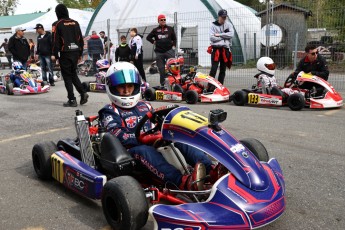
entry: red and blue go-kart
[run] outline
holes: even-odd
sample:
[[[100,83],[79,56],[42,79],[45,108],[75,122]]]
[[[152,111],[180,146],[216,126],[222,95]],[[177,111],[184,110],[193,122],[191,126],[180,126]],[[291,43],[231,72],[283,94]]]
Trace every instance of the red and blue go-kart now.
[[[22,86],[20,87],[15,87],[11,80],[10,79],[9,74],[5,76],[2,76],[1,79],[2,79],[0,85],[0,93],[5,93],[9,95],[17,95],[36,94],[45,93],[49,91],[50,87],[48,83],[46,82],[37,82],[32,76],[32,74],[24,71],[20,73],[20,75]]]
[[[32,156],[34,168],[39,178],[44,179],[53,178],[75,192],[92,199],[101,199],[104,214],[110,226],[115,229],[138,229],[145,225],[149,214],[153,217],[154,229],[253,229],[266,225],[280,217],[285,209],[285,185],[282,171],[276,159],[269,159],[265,147],[257,139],[244,139],[239,141],[218,124],[227,118],[223,110],[215,110],[210,112],[209,119],[192,111],[188,108],[175,105],[170,105],[156,109],[155,112],[146,114],[138,123],[138,130],[135,134],[138,140],[150,140],[149,136],[160,131],[163,139],[158,149],[169,162],[186,174],[192,173],[181,153],[174,146],[174,142],[181,142],[200,149],[217,161],[227,170],[213,182],[208,177],[202,178],[197,182],[200,189],[196,191],[179,190],[177,186],[158,180],[151,172],[138,164],[114,136],[108,133],[103,133],[104,129],[93,124],[98,120],[96,116],[85,118],[79,110],[75,119],[78,136],[76,139],[63,139],[56,144],[49,142],[37,144],[33,147]],[[140,131],[142,126],[149,120],[154,124],[154,128],[145,132]],[[148,202],[154,205],[148,208]]]

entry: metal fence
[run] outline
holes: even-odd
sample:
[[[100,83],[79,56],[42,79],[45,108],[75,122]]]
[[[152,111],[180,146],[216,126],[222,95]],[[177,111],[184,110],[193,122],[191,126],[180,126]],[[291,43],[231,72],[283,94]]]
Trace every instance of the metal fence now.
[[[331,74],[329,80],[337,90],[345,90],[345,6],[339,8],[319,9],[323,12],[311,12],[308,7],[302,8],[284,4],[270,6],[269,11],[263,4],[255,10],[250,9],[251,15],[248,15],[248,8],[228,9],[230,22],[234,25],[236,33],[231,49],[234,57],[234,63],[232,69],[227,71],[224,85],[234,85],[240,87],[249,87],[254,81],[253,77],[256,72],[256,62],[259,57],[269,55],[278,65],[276,76],[281,84],[294,67],[294,60],[299,61],[304,55],[304,47],[310,43],[317,45],[320,54],[324,56],[328,62]],[[178,50],[185,58],[185,65],[199,65],[199,70],[208,72],[210,65],[210,56],[206,51],[209,44],[209,29],[214,18],[208,10],[204,12],[178,13],[167,15],[167,24],[175,27],[178,38]],[[151,23],[157,21],[157,14],[149,17],[141,17],[128,19],[110,20],[110,30],[109,37],[116,46],[121,35],[125,35],[129,41],[129,28],[137,27],[139,34],[143,36],[143,48],[145,65],[147,66],[155,59],[154,46],[147,41],[146,37],[156,25]],[[91,30],[102,31],[107,29],[107,21],[93,23]]]

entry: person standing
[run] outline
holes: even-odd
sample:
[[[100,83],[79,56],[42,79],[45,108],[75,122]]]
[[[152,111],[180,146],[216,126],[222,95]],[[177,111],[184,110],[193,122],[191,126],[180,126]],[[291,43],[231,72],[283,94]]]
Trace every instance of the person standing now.
[[[100,38],[97,34],[96,31],[92,31],[92,34],[90,38],[87,42],[88,46],[88,55],[92,58],[93,68],[95,74],[97,69],[96,62],[101,59],[101,55],[102,55],[104,51],[102,42]]]
[[[115,60],[116,62],[120,61],[124,61],[129,62],[131,61],[130,55],[131,57],[131,50],[129,46],[126,41],[126,36],[122,35],[120,38],[121,40],[121,44],[116,48],[115,55]]]
[[[89,95],[85,91],[77,74],[77,67],[78,61],[80,61],[82,57],[84,43],[83,38],[80,27],[78,22],[74,20],[69,18],[69,13],[67,7],[63,4],[58,4],[55,9],[56,14],[58,21],[54,22],[52,26],[52,35],[53,39],[52,46],[52,61],[58,60],[60,64],[61,71],[65,84],[66,89],[68,94],[68,101],[62,105],[65,107],[76,107],[77,105],[76,99],[74,95],[73,88],[73,84],[81,96],[80,103],[82,105],[87,103]]]
[[[3,48],[4,48],[6,57],[8,61],[9,65],[9,68],[11,68],[12,64],[12,55],[8,48],[8,40],[9,39],[5,38],[3,43],[1,44],[0,49]]]
[[[232,38],[234,35],[234,31],[233,27],[230,23],[226,21],[228,15],[226,10],[222,9],[218,12],[218,17],[217,21],[213,22],[210,29],[210,39],[212,50],[211,56],[211,60],[212,66],[209,75],[215,77],[219,64],[219,70],[218,81],[223,84],[224,82],[226,67],[230,68],[232,63],[232,55],[230,50],[232,43]]]
[[[53,69],[51,57],[52,53],[52,37],[50,32],[49,31],[45,31],[43,25],[41,24],[36,24],[36,27],[34,28],[38,34],[37,40],[37,44],[36,55],[37,55],[39,56],[40,64],[42,71],[42,75],[43,81],[45,81],[49,80],[50,86],[55,86],[53,75]],[[47,72],[49,77],[47,78]],[[36,57],[35,59],[37,59],[37,56]]]
[[[131,55],[134,66],[138,69],[140,75],[144,81],[145,83],[146,81],[146,77],[145,72],[143,66],[143,53],[142,44],[143,44],[141,36],[137,34],[137,28],[133,28],[130,30],[130,34],[131,38],[130,43]]]
[[[17,27],[15,30],[15,34],[9,39],[8,48],[11,53],[12,53],[14,62],[16,61],[22,63],[23,68],[26,70],[27,66],[27,62],[30,55],[30,48],[29,44],[27,40],[24,36],[24,31],[26,30],[21,27]]]
[[[103,54],[104,52],[104,57],[102,58],[106,58],[106,56],[108,52],[108,43],[106,42],[110,41],[108,42],[112,41],[106,36],[104,31],[101,31],[99,34],[102,42],[103,44],[104,49]]]
[[[158,20],[159,26],[155,28],[148,34],[147,39],[150,42],[155,45],[156,60],[157,66],[159,70],[160,76],[160,81],[161,87],[164,87],[165,81],[165,63],[167,59],[175,57],[175,52],[174,50],[176,46],[176,35],[174,31],[173,27],[167,26],[166,23],[166,19],[165,15],[161,14],[158,16]]]

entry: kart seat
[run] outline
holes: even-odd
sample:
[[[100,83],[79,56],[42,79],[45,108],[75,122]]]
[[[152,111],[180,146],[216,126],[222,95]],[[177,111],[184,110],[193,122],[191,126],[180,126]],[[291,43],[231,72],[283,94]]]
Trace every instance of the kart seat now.
[[[109,133],[105,133],[100,144],[101,148],[101,155],[100,162],[104,170],[109,174],[113,176],[117,176],[126,174],[131,171],[135,163],[134,159],[122,145],[120,141],[116,137]]]

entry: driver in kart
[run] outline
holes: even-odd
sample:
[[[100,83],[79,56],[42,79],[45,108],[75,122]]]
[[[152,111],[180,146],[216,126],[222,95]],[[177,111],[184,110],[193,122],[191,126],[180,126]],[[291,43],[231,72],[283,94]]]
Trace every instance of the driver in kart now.
[[[128,150],[134,158],[138,160],[141,164],[163,181],[173,183],[182,190],[198,190],[198,183],[194,183],[207,175],[214,167],[210,159],[201,151],[188,145],[180,143],[175,143],[175,145],[181,152],[184,156],[188,164],[195,167],[191,175],[182,175],[180,171],[166,161],[162,154],[158,152],[154,146],[162,139],[160,134],[150,140],[155,140],[155,143],[145,144],[139,143],[135,136],[135,131],[140,119],[148,112],[153,110],[151,104],[140,100],[140,92],[141,78],[137,70],[133,64],[125,62],[118,62],[111,65],[106,75],[106,91],[111,102],[102,108],[99,112],[99,117],[102,126],[106,127],[107,131],[117,137],[120,141]],[[147,121],[144,128],[144,131],[150,130],[151,126]]]
[[[14,87],[17,87],[24,88],[24,84],[22,83],[20,74],[21,74],[24,69],[22,63],[18,62],[13,62],[12,65],[13,72],[10,74],[10,78],[14,85]]]

